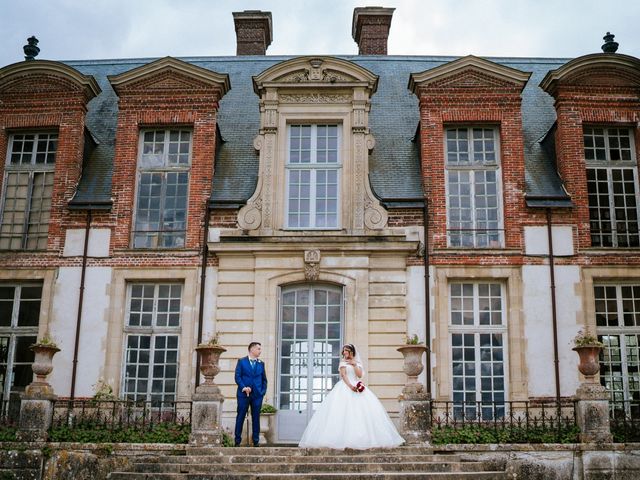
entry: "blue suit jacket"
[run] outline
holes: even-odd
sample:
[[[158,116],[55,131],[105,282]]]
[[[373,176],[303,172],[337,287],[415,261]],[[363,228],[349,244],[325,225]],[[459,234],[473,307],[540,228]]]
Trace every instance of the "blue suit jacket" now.
[[[252,388],[251,396],[257,396],[261,397],[266,394],[267,386],[267,381],[264,363],[259,360],[256,362],[255,367],[252,367],[248,357],[248,355],[238,360],[235,372],[235,381],[238,386],[237,393],[238,398],[247,396],[242,391],[243,388],[248,387]]]

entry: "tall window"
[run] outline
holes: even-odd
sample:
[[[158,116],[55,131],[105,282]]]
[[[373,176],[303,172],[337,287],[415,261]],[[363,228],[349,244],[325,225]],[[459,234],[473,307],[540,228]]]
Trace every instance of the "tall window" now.
[[[450,284],[450,324],[452,363],[452,386],[454,406],[454,413],[456,417],[476,418],[479,412],[485,420],[503,416],[505,412],[504,402],[506,397],[505,357],[506,335],[505,309],[502,284],[496,283],[456,283]]]
[[[289,134],[289,147],[286,168],[287,190],[287,204],[286,208],[287,228],[303,228],[330,229],[339,227],[340,170],[339,125],[290,125],[288,130]]]
[[[633,401],[636,409],[640,409],[640,283],[616,285],[607,284],[594,286],[595,310],[598,339],[606,345],[601,354],[601,366],[600,375],[601,383],[609,390],[613,409],[628,409],[632,406],[626,402]]]
[[[637,161],[633,146],[633,139],[630,129],[626,128],[584,127],[584,151],[587,168],[587,181],[590,219],[591,241],[593,246],[602,247],[640,247],[640,240],[638,224],[639,207],[637,198],[638,194]]]
[[[147,400],[156,403],[164,401],[174,401],[176,397],[180,326],[182,284],[139,284],[135,283],[128,286],[128,308],[125,326],[125,361],[123,393],[126,399],[139,400]]]
[[[494,128],[468,127],[470,128],[446,128],[446,150],[448,242],[451,247],[498,247],[502,245],[502,217],[500,211],[500,176],[498,142],[498,131]]]
[[[51,206],[54,172],[58,137],[57,133],[15,133],[9,137],[9,148],[5,169],[4,188],[0,226],[0,249],[26,249],[33,250],[46,249]]]
[[[11,391],[22,390],[31,382],[32,378],[31,366],[34,360],[34,354],[29,348],[37,339],[42,290],[42,286],[38,284],[22,284],[16,285],[0,284],[0,399],[7,400]]]
[[[137,201],[132,245],[136,248],[179,248],[185,245],[189,176],[191,160],[191,132],[187,130],[167,130],[142,131],[139,151]]]

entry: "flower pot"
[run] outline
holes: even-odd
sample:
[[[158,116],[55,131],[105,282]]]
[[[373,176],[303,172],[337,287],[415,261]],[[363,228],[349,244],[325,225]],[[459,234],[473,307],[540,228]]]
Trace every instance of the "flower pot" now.
[[[405,345],[396,349],[404,355],[404,363],[403,370],[407,377],[407,381],[403,389],[403,393],[422,393],[424,390],[424,386],[418,381],[418,377],[422,372],[424,368],[422,361],[422,355],[429,350],[425,345]]]
[[[47,381],[47,376],[52,372],[53,368],[52,360],[54,355],[61,350],[53,344],[35,344],[30,346],[30,350],[34,351],[35,357],[32,369],[37,378],[30,385],[26,387],[26,393],[30,395],[52,395],[53,391],[51,386]]]
[[[575,347],[572,349],[578,353],[580,360],[578,367],[579,371],[590,381],[594,381],[594,376],[598,373],[600,368],[599,361],[599,356],[602,346],[593,344],[595,345],[584,345]]]
[[[199,356],[200,360],[200,373],[205,377],[205,381],[198,388],[203,387],[208,390],[219,390],[214,382],[214,378],[220,371],[219,360],[222,353],[226,352],[226,349],[218,345],[200,344],[195,349]]]

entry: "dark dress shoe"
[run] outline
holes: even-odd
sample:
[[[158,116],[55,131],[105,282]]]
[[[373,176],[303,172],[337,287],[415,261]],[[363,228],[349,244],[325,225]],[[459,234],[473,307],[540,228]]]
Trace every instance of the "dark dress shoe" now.
[[[260,446],[259,443],[255,443],[254,442],[253,447],[259,447]]]
[[[239,447],[240,445],[240,443],[236,443],[235,442],[234,447]]]

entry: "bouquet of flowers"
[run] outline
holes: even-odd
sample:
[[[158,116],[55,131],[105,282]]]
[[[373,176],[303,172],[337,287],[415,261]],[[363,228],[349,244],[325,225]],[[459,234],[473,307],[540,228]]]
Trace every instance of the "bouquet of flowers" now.
[[[360,381],[358,381],[356,385],[356,390],[358,393],[362,393],[365,389],[365,385]]]

